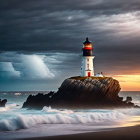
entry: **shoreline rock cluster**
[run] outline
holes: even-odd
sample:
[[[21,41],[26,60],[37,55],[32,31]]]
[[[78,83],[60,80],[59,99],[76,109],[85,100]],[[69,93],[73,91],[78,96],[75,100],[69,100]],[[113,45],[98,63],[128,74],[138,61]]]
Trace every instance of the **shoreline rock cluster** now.
[[[7,99],[6,99],[1,100],[0,98],[0,107],[5,107],[6,103],[7,103]]]
[[[95,108],[105,108],[132,107],[138,107],[131,102],[133,98],[129,97],[128,97],[126,101],[123,101],[123,97],[119,97],[118,95],[121,89],[120,85],[118,81],[110,77],[82,77],[78,76],[76,77],[72,77],[65,80],[64,81],[56,93],[54,92],[48,92],[50,93],[44,95],[40,93],[36,95],[29,95],[29,96],[26,101],[23,105],[23,108],[36,109],[41,109],[45,106],[50,106],[56,108],[68,108],[79,109],[90,108],[88,109]]]

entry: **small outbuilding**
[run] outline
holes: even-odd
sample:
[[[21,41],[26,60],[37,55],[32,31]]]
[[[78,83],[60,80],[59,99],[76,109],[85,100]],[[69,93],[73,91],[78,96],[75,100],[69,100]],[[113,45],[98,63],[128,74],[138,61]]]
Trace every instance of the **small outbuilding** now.
[[[103,72],[99,73],[98,74],[97,72],[96,77],[104,77]]]

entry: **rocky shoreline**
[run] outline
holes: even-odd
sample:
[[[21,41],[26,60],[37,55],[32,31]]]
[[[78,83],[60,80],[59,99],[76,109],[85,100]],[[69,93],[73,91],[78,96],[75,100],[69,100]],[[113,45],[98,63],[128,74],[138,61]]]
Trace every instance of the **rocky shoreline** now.
[[[45,106],[50,106],[56,108],[71,108],[75,109],[94,108],[110,108],[131,107],[138,107],[131,102],[133,98],[129,97],[126,97],[128,98],[124,101],[123,102],[123,98],[118,96],[119,93],[121,89],[119,82],[111,77],[82,77],[78,76],[76,77],[72,77],[65,80],[64,81],[60,87],[57,92],[49,92],[48,94],[44,95],[40,93],[36,95],[29,95],[29,96],[26,101],[23,105],[23,108],[34,109],[41,109]]]
[[[1,100],[0,98],[0,107],[5,107],[6,103],[7,103],[7,99],[6,99]]]

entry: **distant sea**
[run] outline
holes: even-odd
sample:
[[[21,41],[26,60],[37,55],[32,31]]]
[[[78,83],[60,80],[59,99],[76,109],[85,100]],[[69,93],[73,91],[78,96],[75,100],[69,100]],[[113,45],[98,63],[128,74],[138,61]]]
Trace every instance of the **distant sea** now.
[[[45,107],[41,110],[33,110],[23,109],[22,106],[24,102],[30,94],[34,94],[41,93],[46,94],[49,92],[47,91],[34,91],[30,92],[27,91],[23,92],[0,92],[0,99],[7,99],[8,101],[6,105],[6,107],[1,107],[0,110],[0,139],[8,139],[19,138],[34,137],[47,136],[62,135],[69,134],[82,133],[94,131],[101,131],[104,129],[117,127],[130,126],[136,125],[140,124],[140,109],[136,108],[124,109],[97,109],[83,110],[79,110],[57,109],[49,107]],[[131,96],[133,98],[133,102],[138,105],[140,105],[140,91],[121,91],[118,96],[124,97],[124,101],[125,100],[127,96]]]

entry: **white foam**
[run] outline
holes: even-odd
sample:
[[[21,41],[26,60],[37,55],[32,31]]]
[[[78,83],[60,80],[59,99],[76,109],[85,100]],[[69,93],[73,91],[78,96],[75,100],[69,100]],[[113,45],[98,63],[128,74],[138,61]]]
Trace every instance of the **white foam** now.
[[[0,107],[0,112],[7,111],[7,108],[5,107]]]
[[[23,93],[16,92],[18,93],[14,93],[14,95],[18,96],[22,94]]]
[[[13,110],[15,107],[14,103],[13,105],[8,105],[13,109],[10,109],[4,112],[2,112],[4,117],[3,118],[1,114],[0,116],[0,133],[1,139],[9,139],[33,137],[51,136],[58,135],[81,133],[93,131],[101,131],[104,129],[118,127],[124,126],[125,122],[128,126],[128,122],[134,121],[134,124],[131,123],[130,125],[135,125],[136,119],[132,120],[132,116],[140,115],[140,113],[139,109],[127,109],[107,110],[103,110],[99,109],[95,110],[82,110],[76,111],[64,109],[63,110],[53,109],[50,107],[44,107],[41,111],[33,110],[19,109]],[[140,120],[138,116],[139,122]],[[19,131],[14,131],[17,130]]]
[[[10,118],[4,118],[0,120],[0,130],[14,130],[26,128],[29,128],[38,124],[87,124],[89,123],[94,125],[94,123],[99,123],[109,121],[117,121],[120,119],[126,118],[126,115],[123,113],[116,111],[106,111],[100,112],[102,111],[96,112],[75,112],[71,110],[60,110],[44,107],[42,111],[38,111],[36,114],[37,111],[35,111],[30,114],[24,113],[20,113],[18,112],[12,115],[12,113]],[[28,112],[27,109],[26,112]]]
[[[74,113],[72,110],[62,109],[64,110],[53,109],[49,106],[50,107],[45,107],[47,106],[43,107],[42,111],[47,112],[49,112],[60,113],[58,112],[67,114]]]
[[[18,109],[22,106],[17,106],[17,104],[6,104],[6,106],[4,107],[0,107],[0,111],[1,113],[7,111],[11,111],[13,109]]]

